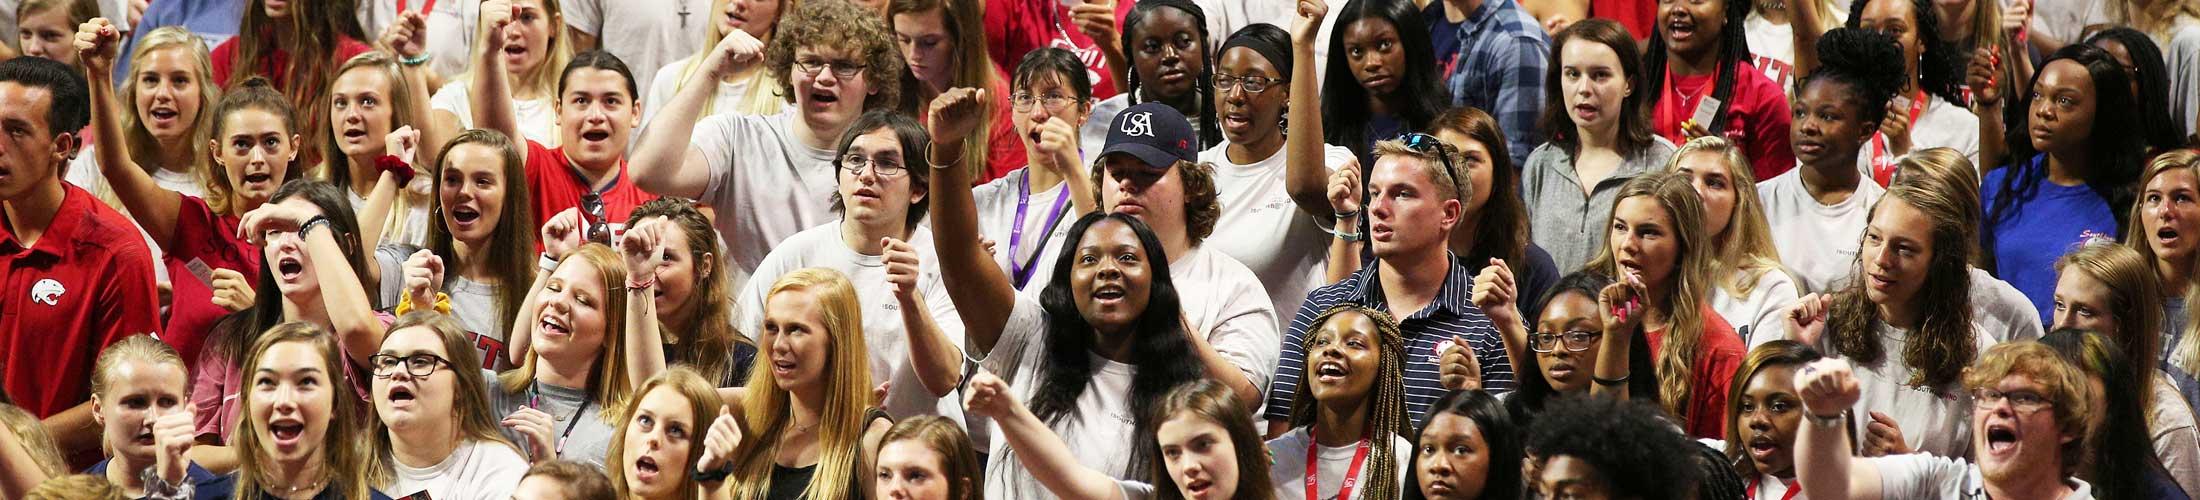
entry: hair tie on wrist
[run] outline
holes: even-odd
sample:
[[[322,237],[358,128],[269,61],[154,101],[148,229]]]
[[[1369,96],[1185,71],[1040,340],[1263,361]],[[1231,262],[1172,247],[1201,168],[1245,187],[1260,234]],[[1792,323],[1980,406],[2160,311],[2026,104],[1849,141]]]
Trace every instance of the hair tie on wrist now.
[[[376,167],[378,171],[390,173],[400,186],[408,185],[417,173],[409,163],[394,155],[386,154],[376,160]]]

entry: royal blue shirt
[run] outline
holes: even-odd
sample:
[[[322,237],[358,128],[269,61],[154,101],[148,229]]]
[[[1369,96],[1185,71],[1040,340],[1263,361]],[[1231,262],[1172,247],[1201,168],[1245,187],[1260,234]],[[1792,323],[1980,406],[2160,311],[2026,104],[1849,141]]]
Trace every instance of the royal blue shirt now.
[[[2052,325],[2053,295],[2057,279],[2054,262],[2077,247],[2090,234],[2105,236],[2112,242],[2120,239],[2116,217],[2108,202],[2087,185],[2063,186],[2047,180],[2044,154],[2027,161],[1989,172],[1982,182],[1982,202],[1988,213],[1992,250],[1997,276],[2023,293],[2040,312],[2043,325]],[[1997,200],[2009,196],[2008,205],[1997,215],[1993,212]],[[2004,178],[2015,174],[2013,189],[2003,192]]]

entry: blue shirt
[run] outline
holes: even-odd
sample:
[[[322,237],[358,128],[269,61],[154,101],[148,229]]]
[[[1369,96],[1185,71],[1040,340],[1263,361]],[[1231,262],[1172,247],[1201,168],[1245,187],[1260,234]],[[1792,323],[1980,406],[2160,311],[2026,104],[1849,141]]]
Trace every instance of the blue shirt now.
[[[113,81],[118,85],[127,85],[130,81],[130,60],[140,39],[156,28],[170,26],[181,26],[205,39],[208,51],[235,35],[239,28],[246,2],[242,0],[161,0],[150,3],[136,29],[122,48],[114,65]]]
[[[229,497],[234,488],[232,476],[215,474],[193,462],[188,466],[185,480],[194,486],[194,498],[203,500],[224,499]],[[106,474],[112,459],[102,461],[83,471],[84,474],[99,476]]]
[[[2089,232],[2112,238],[2119,237],[2116,217],[2107,202],[2086,185],[2064,186],[2047,181],[2044,154],[2027,161],[1989,172],[1983,180],[1982,203],[1988,213],[1992,249],[1997,277],[2011,284],[2028,298],[2042,315],[2042,324],[2052,324],[2053,295],[2057,279],[2054,262],[2077,247]],[[2009,175],[2018,175],[2016,190],[2010,193],[2002,193],[2003,179]],[[1995,202],[2006,194],[2011,196],[2008,207],[1997,217],[1992,212]]]
[[[1439,378],[1438,346],[1456,336],[1466,338],[1481,368],[1484,389],[1493,393],[1506,393],[1514,388],[1514,375],[1500,334],[1489,319],[1469,300],[1475,273],[1449,258],[1450,268],[1440,291],[1428,306],[1399,320],[1407,355],[1403,370],[1407,410],[1417,428],[1431,405],[1445,393]],[[1371,265],[1336,283],[1313,290],[1288,327],[1268,396],[1266,414],[1269,419],[1287,419],[1293,407],[1306,362],[1306,340],[1317,315],[1337,305],[1355,304],[1385,311],[1389,308],[1377,276],[1378,266]]]
[[[1551,44],[1537,20],[1518,7],[1513,0],[1487,0],[1461,23],[1455,25],[1446,22],[1444,0],[1434,0],[1425,8],[1423,18],[1429,20],[1434,40],[1451,39],[1454,45],[1447,47],[1438,41],[1436,57],[1445,70],[1445,78],[1456,105],[1473,107],[1485,111],[1495,119],[1505,136],[1512,167],[1519,169],[1536,146],[1544,141],[1538,124],[1544,103],[1544,86]],[[1447,30],[1452,32],[1447,36],[1437,34]]]

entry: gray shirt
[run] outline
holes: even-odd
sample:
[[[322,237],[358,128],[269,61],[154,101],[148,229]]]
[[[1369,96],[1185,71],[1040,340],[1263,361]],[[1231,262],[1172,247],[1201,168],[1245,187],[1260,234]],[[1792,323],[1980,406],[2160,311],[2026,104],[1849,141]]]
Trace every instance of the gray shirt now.
[[[1677,148],[1663,137],[1657,137],[1648,149],[1636,155],[1631,155],[1608,177],[1589,189],[1584,189],[1575,172],[1573,156],[1556,143],[1546,143],[1536,148],[1525,163],[1521,194],[1530,213],[1533,242],[1548,252],[1562,274],[1579,269],[1604,246],[1607,233],[1604,229],[1616,200],[1619,189],[1629,179],[1662,169]]]
[[[516,391],[507,391],[492,373],[484,373],[490,382],[488,394],[493,413],[500,419],[522,408],[531,407],[550,415],[553,419],[551,439],[553,446],[560,447],[556,458],[592,465],[603,471],[616,426],[602,417],[603,405],[590,400],[588,392],[584,389],[562,387],[538,382]],[[508,428],[503,431],[506,437],[526,449],[529,445],[525,437]]]
[[[497,305],[498,286],[467,279],[454,271],[446,273],[443,286],[451,307],[451,314],[471,335],[485,369],[506,370],[514,367],[510,362],[506,347],[510,318],[505,318]],[[385,244],[377,248],[376,255],[381,278],[378,292],[380,303],[394,308],[404,292],[403,265],[409,257],[424,248],[406,244]]]

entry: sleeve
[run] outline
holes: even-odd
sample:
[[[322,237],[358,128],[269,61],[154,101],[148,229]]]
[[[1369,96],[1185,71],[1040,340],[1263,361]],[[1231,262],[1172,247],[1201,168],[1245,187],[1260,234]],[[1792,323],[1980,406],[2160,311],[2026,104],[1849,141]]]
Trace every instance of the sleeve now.
[[[655,73],[647,89],[646,98],[642,99],[643,108],[642,125],[636,132],[636,136],[645,131],[647,126],[654,118],[676,94],[682,70],[687,60],[683,59],[664,66]]]
[[[1359,159],[1350,149],[1340,146],[1329,144],[1323,144],[1324,162],[1328,172],[1334,172],[1353,162]],[[1368,170],[1371,166],[1361,166],[1363,172]]]
[[[1225,305],[1226,317],[1207,333],[1208,343],[1223,357],[1228,359],[1245,374],[1257,393],[1264,391],[1272,379],[1278,354],[1279,330],[1273,304],[1261,283],[1249,270],[1233,260],[1224,262],[1236,266],[1229,274],[1230,287],[1229,296]]]
[[[106,274],[98,290],[99,300],[93,312],[93,321],[99,331],[96,338],[100,350],[130,335],[145,333],[159,335],[161,324],[159,312],[162,306],[159,296],[150,251],[136,234],[131,234],[110,255]]]
[[[210,347],[203,350],[193,366],[199,368],[192,373],[191,400],[193,406],[195,434],[201,438],[216,436],[211,442],[220,442],[221,428],[221,408],[225,399],[233,396],[234,390],[224,387],[226,377],[231,369],[231,361],[218,356],[217,349]]]
[[[2181,489],[2190,492],[2200,488],[2200,435],[2192,425],[2184,425],[2156,435],[2153,440],[2154,450],[2165,468]],[[2156,406],[2177,405],[2176,411],[2189,411],[2189,407],[2182,405],[2182,398],[2173,390],[2155,391],[2158,399],[2162,397],[2177,397],[2174,401],[2158,402]],[[2186,415],[2188,423],[2191,415]],[[2158,380],[2158,384],[2167,384]]]
[[[2173,122],[2180,123],[2187,134],[2200,134],[2200,26],[2189,26],[2175,33],[2165,50],[2165,57],[2171,77],[2168,99],[2171,107]]]
[[[1522,168],[1521,186],[1520,195],[1531,216],[1530,220],[1533,221],[1532,215],[1538,206],[1540,190],[1544,175],[1541,164],[1549,162],[1554,148],[1546,150],[1547,144],[1542,144],[1532,150]]]
[[[746,282],[745,289],[740,291],[734,299],[736,303],[734,312],[737,330],[754,336],[759,334],[765,300],[772,284],[787,271],[786,256],[783,252],[773,251],[762,261]]]
[[[1796,161],[1791,145],[1790,131],[1792,119],[1785,97],[1776,86],[1769,84],[1760,73],[1752,73],[1753,79],[1759,83],[1755,87],[1758,91],[1753,97],[1756,101],[1754,121],[1749,127],[1750,139],[1747,147],[1753,166],[1754,173],[1758,179],[1770,179],[1796,166]]]
[[[1511,263],[1518,279],[1518,291],[1516,302],[1523,319],[1540,318],[1541,306],[1537,301],[1544,296],[1560,277],[1554,263],[1547,251],[1530,242],[1526,251],[1527,263]]]
[[[1130,480],[1118,480],[1118,486],[1120,487],[1122,496],[1124,500],[1149,500],[1153,498],[1155,494],[1155,488],[1151,485],[1136,481]],[[1252,473],[1258,473],[1257,470]]]
[[[1511,73],[1499,77],[1499,90],[1492,107],[1492,113],[1506,136],[1507,145],[1513,164],[1521,164],[1543,138],[1538,123],[1544,102],[1544,79],[1546,75],[1548,47],[1537,39],[1527,36],[1515,36],[1510,47],[1503,49],[1495,64]]]
[[[1759,279],[1758,286],[1763,289],[1755,292],[1766,294],[1767,299],[1746,325],[1748,334],[1743,339],[1746,345],[1752,347],[1767,341],[1785,337],[1785,318],[1781,313],[1801,296],[1794,280],[1778,267],[1765,272]],[[1768,336],[1767,332],[1778,332]]]
[[[1026,2],[1015,0],[988,0],[983,11],[984,16],[983,20],[987,46],[992,60],[1004,67],[1013,67],[1019,63],[1024,53],[1030,49],[1015,42],[1022,36],[1014,21],[1022,13],[1021,6]]]
[[[579,32],[592,36],[600,37],[606,35],[603,30],[603,10],[602,0],[559,0],[563,18],[567,26]],[[603,43],[599,40],[599,49]]]
[[[1283,336],[1273,376],[1268,386],[1268,397],[1262,412],[1270,420],[1286,419],[1293,406],[1299,383],[1303,375],[1305,360],[1304,338],[1318,312],[1314,298],[1324,290],[1317,289],[1301,307]]]
[[[696,125],[690,138],[690,148],[701,153],[707,163],[709,178],[701,201],[722,211],[737,206],[736,194],[739,190],[739,172],[735,171],[734,155],[737,149],[747,150],[750,155],[759,154],[753,150],[758,146],[753,144],[742,144],[752,123],[747,121],[750,117],[731,114],[720,114],[704,118]]]
[[[402,267],[405,260],[419,249],[408,245],[390,244],[381,246],[376,249],[377,266],[382,277],[377,292],[379,304],[396,304],[404,290]]]
[[[1914,454],[1887,456],[1862,459],[1863,463],[1877,468],[1882,482],[1881,497],[1889,499],[1922,498],[1959,498],[1969,467],[1962,459],[1951,459],[1920,453]]]
[[[466,129],[474,128],[470,104],[470,97],[466,88],[467,82],[463,79],[454,79],[435,92],[431,98],[430,103],[433,110],[453,113],[457,118],[461,128]]]
[[[1048,326],[1043,306],[1032,295],[1018,294],[1008,320],[1004,323],[1003,330],[992,349],[982,360],[984,368],[1006,378],[1012,384],[1016,383],[1013,378],[1024,358],[1032,354],[1030,350],[1039,347],[1039,340]]]
[[[241,32],[239,36],[233,37],[221,43],[213,49],[210,55],[210,61],[212,72],[212,77],[218,87],[226,89],[230,84],[229,79],[234,63],[236,44],[244,37]],[[118,79],[118,83],[127,79]]]

